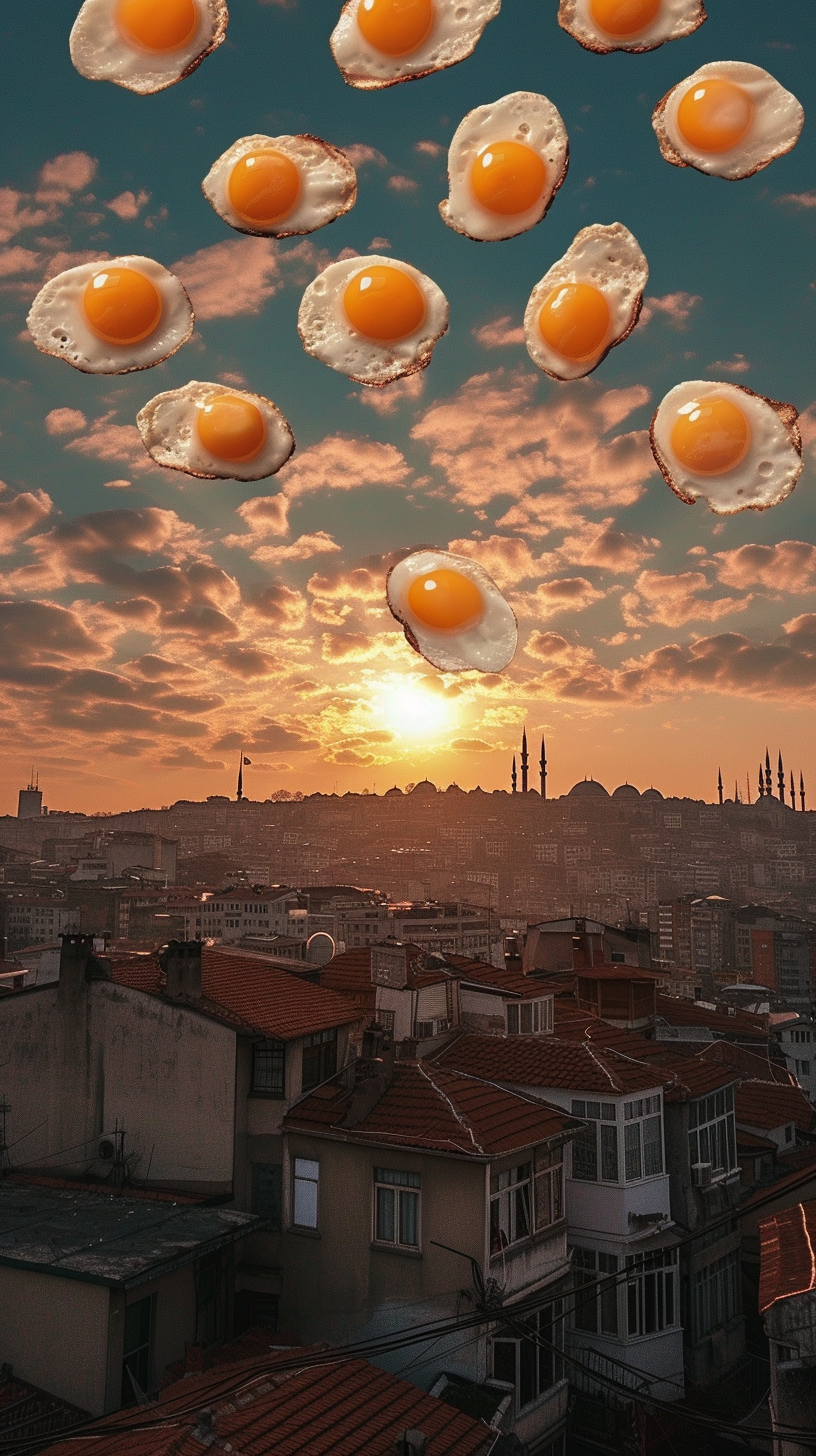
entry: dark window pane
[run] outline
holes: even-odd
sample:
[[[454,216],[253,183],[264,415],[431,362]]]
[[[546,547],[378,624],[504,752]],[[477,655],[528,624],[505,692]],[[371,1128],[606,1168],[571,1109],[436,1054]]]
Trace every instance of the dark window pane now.
[[[532,1340],[524,1339],[519,1342],[520,1360],[519,1405],[522,1409],[536,1398],[537,1392],[536,1378],[537,1352],[536,1347]]]
[[[252,1091],[282,1097],[284,1093],[284,1043],[269,1040],[253,1044],[252,1083]]]
[[[268,1219],[270,1231],[279,1231],[281,1227],[282,1185],[282,1164],[252,1164],[253,1189],[252,1196],[253,1212]]]
[[[589,1181],[597,1181],[597,1151],[596,1128],[593,1122],[575,1137],[572,1146],[572,1169],[574,1178]]]
[[[516,1382],[516,1353],[517,1347],[515,1341],[493,1340],[493,1378],[500,1381],[510,1384],[515,1388]]]
[[[394,1227],[395,1215],[395,1192],[392,1188],[378,1187],[376,1191],[377,1199],[377,1230],[376,1237],[382,1241],[395,1242],[395,1231]]]
[[[609,1124],[601,1123],[600,1127],[601,1145],[601,1176],[603,1180],[618,1182],[618,1153],[617,1130],[616,1126]]]

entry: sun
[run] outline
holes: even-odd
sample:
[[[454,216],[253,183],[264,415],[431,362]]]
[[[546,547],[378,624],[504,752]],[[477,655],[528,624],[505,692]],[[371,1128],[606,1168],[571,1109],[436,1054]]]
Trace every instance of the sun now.
[[[372,700],[372,710],[377,719],[400,739],[411,741],[427,741],[439,737],[455,726],[457,715],[456,705],[444,696],[423,686],[421,680],[393,675],[382,680]]]

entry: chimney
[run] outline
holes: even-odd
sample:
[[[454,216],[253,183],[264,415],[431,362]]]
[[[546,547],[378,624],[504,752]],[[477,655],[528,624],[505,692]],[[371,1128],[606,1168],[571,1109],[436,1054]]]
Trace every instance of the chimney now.
[[[76,933],[62,935],[61,940],[59,971],[59,992],[61,996],[76,994],[83,985],[90,981],[110,978],[110,965],[97,957],[94,953],[94,936]]]
[[[396,1444],[396,1456],[426,1456],[428,1437],[420,1430],[416,1429],[404,1430],[398,1437]]]
[[[363,1032],[361,1052],[352,1069],[355,1079],[346,1113],[340,1125],[345,1128],[355,1128],[362,1122],[379,1102],[392,1083],[394,1074],[394,1047],[392,1033],[373,1022]]]
[[[184,942],[172,939],[159,953],[159,962],[165,973],[166,980],[165,995],[172,1001],[193,1002],[200,1001],[202,994],[202,977],[201,942],[196,940]]]

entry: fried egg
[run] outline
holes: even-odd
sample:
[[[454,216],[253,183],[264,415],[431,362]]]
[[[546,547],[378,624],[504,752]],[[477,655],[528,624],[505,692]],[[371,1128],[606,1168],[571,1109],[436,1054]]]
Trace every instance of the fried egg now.
[[[567,173],[569,149],[566,129],[557,108],[543,95],[528,92],[514,92],[468,113],[458,127],[450,144],[448,164],[449,197],[438,205],[445,224],[470,238],[487,241],[505,239],[526,231],[542,220]]]
[[[130,255],[109,260],[85,263],[62,272],[45,284],[34,300],[26,322],[38,350],[64,360],[85,373],[118,374],[151,367],[172,355],[193,333],[194,315],[186,290],[175,275],[150,258]]]
[[[763,68],[745,62],[724,61],[708,63],[670,90],[654,110],[652,121],[664,159],[679,167],[691,166],[704,173],[734,180],[750,177],[793,148],[803,127],[804,112],[800,102]]]
[[[611,348],[629,336],[638,320],[648,275],[648,263],[636,239],[623,224],[594,224],[580,231],[565,254],[548,271],[531,292],[524,318],[525,341],[531,358],[540,369],[559,380],[577,379],[595,370]]]
[[[424,76],[462,61],[472,54],[487,23],[499,14],[501,0],[347,0],[330,40],[332,52],[345,81],[358,89],[377,89]]]
[[[356,170],[342,151],[319,138],[306,135],[273,137],[252,135],[240,139],[218,158],[201,184],[205,196],[218,214],[235,230],[255,235],[285,237],[309,233],[335,220],[353,207],[357,196]]]
[[[390,569],[386,583],[386,596],[391,613],[402,625],[408,643],[429,662],[442,671],[474,670],[497,673],[510,664],[516,650],[518,633],[515,614],[488,573],[474,559],[435,549],[424,549],[413,552]]]
[[[439,286],[410,264],[375,255],[343,259],[327,267],[306,289],[299,308],[298,329],[306,352],[359,383],[381,386],[428,366],[435,345],[448,328],[449,305]]]
[[[703,0],[560,0],[558,19],[560,26],[587,49],[602,55],[617,50],[644,52],[691,34],[707,19]]]
[[[137,417],[137,425],[146,450],[157,464],[205,479],[259,480],[277,472],[294,451],[295,443],[291,427],[275,404],[263,396],[215,383],[190,381],[186,386],[159,394],[145,404]]]
[[[728,515],[747,509],[763,510],[780,503],[791,493],[802,470],[802,442],[794,406],[767,399],[740,385],[691,380],[677,385],[662,400],[651,422],[650,437],[653,454],[668,485],[684,502],[692,504],[701,496],[716,515]]]
[[[183,79],[197,68],[208,54],[223,42],[226,34],[228,15],[226,0],[84,0],[70,35],[70,55],[76,70],[90,80],[108,80],[140,94],[155,93]]]

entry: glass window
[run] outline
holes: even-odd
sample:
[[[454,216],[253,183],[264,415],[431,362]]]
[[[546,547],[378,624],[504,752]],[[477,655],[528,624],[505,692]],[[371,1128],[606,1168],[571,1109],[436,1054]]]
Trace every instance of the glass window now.
[[[614,1277],[604,1282],[603,1275],[616,1276],[618,1267],[617,1256],[598,1251],[575,1248],[572,1252],[572,1264],[578,1288],[575,1297],[575,1328],[595,1333],[618,1334],[617,1283]]]
[[[375,1197],[374,1224],[376,1240],[411,1249],[419,1249],[419,1226],[420,1174],[383,1168],[374,1168],[374,1193]]]
[[[729,1324],[741,1311],[739,1250],[733,1251],[695,1272],[693,1289],[692,1332],[696,1341],[708,1336],[714,1330]]]
[[[251,1088],[252,1092],[270,1096],[283,1097],[285,1093],[285,1043],[273,1040],[266,1040],[252,1044],[252,1075]]]
[[[505,1248],[529,1236],[532,1228],[531,1203],[532,1164],[528,1162],[491,1177],[490,1228],[491,1256],[499,1253]]]
[[[333,1076],[337,1069],[337,1029],[333,1029],[314,1034],[304,1039],[302,1057],[302,1090],[306,1091]]]
[[[618,1134],[615,1104],[595,1101],[573,1100],[571,1105],[573,1114],[589,1121],[589,1125],[572,1141],[572,1177],[584,1181],[602,1181],[617,1182],[619,1178],[618,1147]]]
[[[282,1182],[282,1164],[252,1163],[252,1212],[269,1220],[268,1228],[272,1231],[279,1231],[281,1226]]]
[[[624,1105],[624,1156],[625,1178],[627,1182],[663,1173],[661,1099],[659,1095],[638,1099]]]
[[[564,1340],[564,1301],[559,1299],[547,1304],[536,1314],[522,1322],[530,1331],[529,1337],[516,1339],[498,1338],[492,1341],[492,1360],[493,1378],[508,1383],[514,1388],[517,1412],[545,1394],[564,1377],[564,1368],[562,1355]]]
[[[670,1327],[676,1323],[676,1291],[677,1251],[672,1249],[645,1254],[626,1256],[628,1334],[632,1336],[649,1335]]]
[[[723,1175],[737,1168],[736,1150],[735,1117],[733,1107],[733,1085],[725,1089],[720,1098],[710,1097],[698,1099],[690,1108],[689,1154],[690,1164],[711,1163],[713,1176]]]
[[[293,1212],[293,1223],[297,1226],[317,1229],[318,1222],[319,1162],[295,1157],[294,1163]]]
[[[124,1344],[121,1389],[121,1406],[130,1406],[137,1403],[138,1393],[134,1388],[134,1381],[142,1393],[149,1393],[151,1384],[150,1357],[152,1310],[153,1296],[148,1296],[127,1306],[125,1313]]]
[[[535,1159],[534,1204],[534,1221],[536,1230],[541,1230],[563,1219],[563,1167],[561,1163],[561,1149],[550,1152],[542,1149],[536,1152]]]

